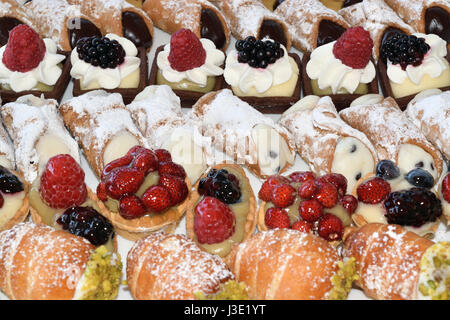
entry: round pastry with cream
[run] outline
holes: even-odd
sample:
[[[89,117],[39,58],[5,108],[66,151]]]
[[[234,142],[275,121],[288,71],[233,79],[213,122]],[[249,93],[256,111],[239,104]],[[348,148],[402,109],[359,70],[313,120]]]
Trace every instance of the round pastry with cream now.
[[[443,213],[447,220],[447,224],[450,224],[450,173],[447,172],[447,174],[445,174],[443,179],[440,185],[439,186],[439,196],[440,198],[442,203]]]
[[[369,92],[367,84],[373,81],[376,75],[375,67],[370,58],[372,53],[373,43],[369,32],[358,26],[347,29],[344,33],[338,40],[328,43],[313,50],[309,60],[306,65],[306,71],[307,75],[311,81],[312,94],[317,95],[346,94],[365,94]]]
[[[140,68],[141,60],[138,56],[138,50],[134,44],[129,40],[114,34],[108,34],[102,38],[94,36],[87,38],[83,38],[78,41],[76,48],[72,50],[71,57],[72,68],[70,72],[71,76],[75,79],[80,80],[80,90],[106,89],[127,88],[138,88],[140,81]]]
[[[434,34],[428,34],[416,33],[409,36],[401,33],[396,33],[383,44],[381,50],[381,57],[386,64],[387,70],[387,75],[394,98],[400,98],[418,93],[426,89],[439,88],[450,86],[450,67],[446,58],[447,54],[447,42]]]
[[[52,91],[54,86],[62,74],[62,63],[65,59],[65,55],[57,54],[57,44],[51,39],[41,39],[37,33],[27,25],[18,25],[10,31],[8,43],[0,49],[0,87],[4,90],[11,90],[15,92],[34,90],[45,92]]]
[[[226,83],[231,86],[233,92],[236,96],[245,97],[289,97],[293,95],[298,81],[299,72],[299,68],[295,60],[289,56],[285,47],[278,42],[267,38],[258,41],[254,36],[250,36],[243,40],[238,40],[235,45],[235,50],[232,50],[227,56],[225,65],[224,76]]]
[[[225,55],[221,50],[217,49],[215,45],[211,40],[205,38],[199,39],[190,29],[181,29],[171,35],[171,39],[169,44],[165,45],[163,50],[157,54],[156,61],[158,69],[156,83],[169,85],[172,89],[177,90],[205,93],[212,91],[215,86],[217,77],[223,75],[223,70],[221,67],[225,59]]]
[[[14,225],[25,220],[29,212],[28,189],[28,185],[23,181],[19,174],[5,167],[0,165],[0,231],[8,229]]]

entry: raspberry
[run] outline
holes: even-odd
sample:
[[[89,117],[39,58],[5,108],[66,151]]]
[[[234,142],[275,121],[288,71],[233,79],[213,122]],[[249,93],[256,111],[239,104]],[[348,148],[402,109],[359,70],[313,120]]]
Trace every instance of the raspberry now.
[[[289,177],[290,180],[295,183],[295,182],[302,183],[310,180],[314,180],[315,178],[315,176],[313,172],[309,171],[297,171],[290,174]]]
[[[300,216],[306,221],[310,222],[314,222],[318,220],[323,214],[323,207],[320,202],[314,199],[310,200],[306,200],[301,202],[299,209]]]
[[[155,213],[159,213],[164,211],[168,209],[171,205],[173,201],[170,195],[170,191],[165,187],[160,185],[155,185],[157,186],[152,186],[147,189],[142,196],[142,201],[148,210]]]
[[[319,235],[323,238],[328,241],[334,241],[342,239],[343,233],[344,228],[341,219],[336,216],[332,214],[325,214],[319,221],[317,231]]]
[[[290,226],[290,220],[288,214],[286,210],[274,207],[267,209],[265,216],[265,224],[269,229],[282,228],[289,228]]]
[[[317,200],[326,208],[331,208],[335,206],[337,204],[338,200],[338,192],[336,188],[333,184],[326,182],[320,182],[318,190],[314,195],[313,198]]]
[[[446,176],[443,180],[441,190],[442,190],[442,194],[445,201],[450,202],[450,173],[446,175]]]
[[[194,231],[200,244],[201,243],[205,243],[210,244],[219,243],[231,237],[234,232],[235,226],[235,216],[229,207],[218,199],[208,196],[206,196],[199,202],[195,208],[194,227]]]
[[[335,186],[336,190],[337,189],[340,196],[344,196],[346,194],[347,190],[347,179],[342,174],[334,173],[330,173],[322,176],[317,179],[318,185],[322,182],[326,182],[330,183]]]
[[[296,194],[296,190],[289,184],[282,184],[275,186],[273,190],[272,191],[271,200],[274,205],[280,208],[284,208],[289,206],[293,204],[295,200]]]
[[[84,172],[77,162],[68,154],[54,156],[49,159],[40,180],[40,188],[39,190],[42,198],[51,208],[67,208],[73,206],[81,205],[86,200],[87,194],[87,189],[84,180],[85,175]]]
[[[368,32],[359,26],[347,29],[335,43],[333,47],[333,55],[344,64],[355,69],[361,69],[365,68],[369,61],[372,53],[373,43],[369,32]]]
[[[106,191],[109,196],[115,199],[119,200],[122,196],[134,194],[139,188],[143,182],[145,178],[144,173],[136,168],[123,167],[119,167],[112,170],[105,179]]]
[[[299,187],[298,193],[301,198],[306,199],[310,199],[314,194],[317,191],[318,187],[315,182],[315,180],[309,180],[305,182]]]
[[[357,187],[357,194],[358,200],[364,203],[371,204],[376,204],[381,202],[387,197],[391,190],[390,184],[382,178],[377,177],[366,181],[361,184]]]
[[[310,223],[304,220],[299,220],[292,224],[291,229],[300,231],[301,232],[307,233],[311,232],[312,226]]]
[[[340,203],[343,208],[347,211],[347,213],[351,215],[351,214],[355,212],[358,206],[358,200],[352,195],[346,195],[340,199]]]
[[[187,197],[189,192],[186,183],[182,178],[175,176],[164,174],[160,175],[158,184],[168,189],[171,197],[172,201],[171,205],[173,206],[178,204],[184,201]]]
[[[176,70],[181,72],[193,69],[201,66],[205,63],[206,57],[206,52],[203,47],[200,41],[195,34],[191,31],[187,29],[181,29],[176,32],[172,34],[170,42],[170,52],[168,58],[171,67]]]
[[[290,183],[289,179],[286,178],[282,176],[277,175],[273,175],[268,178],[262,185],[260,190],[258,193],[258,197],[262,200],[266,202],[272,201],[271,200],[271,196],[273,188],[277,185],[283,183]]]
[[[138,218],[146,214],[147,211],[146,208],[142,202],[138,197],[134,195],[129,195],[131,196],[125,196],[120,199],[119,208],[119,212],[122,217],[126,219],[133,219]]]
[[[186,177],[186,173],[183,167],[180,165],[170,161],[166,161],[168,162],[160,162],[158,172],[159,170],[159,174],[168,174],[180,177],[183,179],[187,178]]]
[[[46,50],[45,43],[33,29],[26,25],[18,25],[11,30],[9,34],[9,39],[4,52],[2,61],[10,71],[27,72],[37,67],[44,57]]]

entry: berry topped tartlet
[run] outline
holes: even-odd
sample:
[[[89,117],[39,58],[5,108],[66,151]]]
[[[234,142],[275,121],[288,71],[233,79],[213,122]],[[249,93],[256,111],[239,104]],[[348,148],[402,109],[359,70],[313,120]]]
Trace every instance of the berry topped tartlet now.
[[[371,93],[378,93],[378,86],[375,66],[371,59],[373,43],[369,33],[361,27],[351,27],[337,40],[316,48],[311,54],[306,53],[303,57],[303,79],[302,83],[303,87],[304,95],[330,96],[338,110],[346,107],[356,98],[364,94]]]
[[[237,165],[233,164],[221,164],[215,166],[206,174],[201,178],[195,187],[192,200],[193,205],[188,210],[186,216],[186,225],[187,235],[193,240],[202,248],[211,253],[224,257],[230,253],[234,244],[238,244],[247,239],[253,234],[256,227],[256,202],[251,185],[243,169]]]
[[[409,36],[401,33],[396,33],[385,42],[381,48],[381,58],[378,62],[378,66],[381,87],[385,96],[392,96],[397,102],[402,109],[406,108],[407,104],[414,98],[415,94],[427,89],[440,88],[445,91],[450,89],[450,56],[447,51],[447,43],[437,35],[416,33]]]
[[[225,55],[221,50],[217,49],[215,45],[211,40],[205,38],[199,39],[190,29],[181,29],[171,35],[170,43],[157,49],[150,76],[150,84],[169,85],[180,98],[183,106],[192,106],[203,94],[221,89],[223,84],[223,64],[225,59]]]
[[[151,150],[139,146],[135,146],[129,150],[126,155],[111,162],[104,167],[99,185],[96,191],[101,213],[112,222],[118,234],[130,240],[136,240],[144,237],[155,231],[162,230],[167,232],[174,230],[188,207],[190,198],[189,193],[191,187],[183,167],[173,162],[170,153],[163,149]]]
[[[441,200],[442,203],[443,213],[447,220],[447,223],[449,226],[450,222],[450,173],[447,173],[442,181],[442,182],[439,187],[439,196]]]
[[[108,92],[117,92],[122,94],[125,103],[130,103],[139,92],[146,86],[147,68],[147,56],[144,47],[137,48],[129,39],[112,34],[108,34],[104,37],[98,37],[94,36],[78,40],[76,47],[72,50],[71,57],[72,67],[70,74],[74,79],[73,95],[78,96],[90,91],[98,89],[102,89]]]
[[[69,75],[70,61],[65,54],[58,53],[56,43],[50,39],[41,39],[37,33],[27,25],[18,25],[11,30],[9,36],[8,43],[0,49],[0,92],[3,102],[10,102],[15,101],[20,95],[32,94],[38,96],[44,95],[48,99],[60,100],[67,86],[70,79]]]
[[[299,79],[300,59],[296,54],[289,54],[284,46],[278,42],[267,38],[258,41],[254,36],[250,36],[243,40],[238,40],[235,45],[235,49],[228,54],[225,65],[224,76],[225,81],[232,90],[234,94],[258,109],[263,112],[274,113],[283,111],[300,98],[300,83]]]
[[[86,238],[89,242],[95,246],[99,246],[103,245],[110,251],[115,251],[117,245],[113,227],[110,222],[99,213],[100,209],[93,193],[85,184],[85,173],[78,163],[69,154],[60,154],[49,159],[41,175],[36,178],[31,187],[29,195],[30,206],[30,210],[33,221],[37,224],[45,224],[59,230],[65,230],[75,235]]]

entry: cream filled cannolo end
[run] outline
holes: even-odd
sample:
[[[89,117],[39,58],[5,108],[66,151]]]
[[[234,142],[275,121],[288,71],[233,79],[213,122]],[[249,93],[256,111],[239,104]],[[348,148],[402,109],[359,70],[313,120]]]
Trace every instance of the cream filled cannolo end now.
[[[403,144],[399,147],[399,151],[397,157],[397,164],[400,169],[405,172],[409,172],[417,168],[420,168],[430,173],[434,181],[437,181],[438,177],[438,173],[436,165],[433,157],[427,152],[421,148],[415,145],[411,144]]]
[[[137,137],[126,131],[122,132],[118,133],[113,137],[111,138],[106,147],[103,154],[103,164],[105,165],[117,159],[122,157],[133,147],[140,144]]]
[[[35,147],[38,154],[39,155],[40,171],[44,168],[49,159],[54,156],[60,154],[72,154],[70,149],[65,142],[59,135],[51,134],[45,134],[40,138]]]

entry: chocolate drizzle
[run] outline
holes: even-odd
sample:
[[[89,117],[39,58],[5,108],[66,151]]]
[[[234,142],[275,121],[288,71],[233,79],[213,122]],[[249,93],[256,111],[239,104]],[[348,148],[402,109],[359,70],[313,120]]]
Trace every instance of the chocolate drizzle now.
[[[211,40],[215,44],[218,49],[223,49],[226,43],[226,38],[223,25],[221,21],[214,11],[210,9],[202,9],[201,12],[201,33],[200,31],[201,38],[206,38]]]
[[[271,39],[276,41],[282,44],[282,45],[286,47],[287,45],[287,40],[286,35],[283,28],[277,21],[271,20],[264,20],[262,24],[258,38],[261,39],[267,36]]]
[[[128,39],[134,43],[138,47],[143,47],[147,49],[151,47],[152,43],[152,37],[150,32],[145,22],[140,15],[134,12],[129,11],[122,13],[122,23],[123,33],[124,37]]]
[[[448,43],[450,43],[450,16],[448,12],[440,7],[431,7],[426,10],[425,17],[425,34],[435,34],[442,38]]]
[[[284,0],[277,0],[274,2],[273,9],[273,10],[277,9],[278,6],[282,3],[283,3]]]
[[[81,18],[73,18],[68,21],[68,35],[70,43],[72,49],[76,47],[78,40],[84,37],[88,37],[95,36],[101,37],[102,35],[99,29],[91,22],[85,19]]]
[[[337,40],[346,30],[346,29],[332,21],[324,19],[320,22],[318,35],[317,40],[317,47],[321,46],[330,42]]]
[[[344,7],[342,8],[348,7],[355,4],[362,2],[364,0],[345,0],[342,7]]]
[[[18,25],[22,24],[22,22],[15,18],[11,17],[4,17],[0,18],[0,45],[3,46],[7,44],[10,30],[11,30]]]

